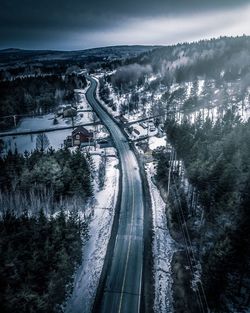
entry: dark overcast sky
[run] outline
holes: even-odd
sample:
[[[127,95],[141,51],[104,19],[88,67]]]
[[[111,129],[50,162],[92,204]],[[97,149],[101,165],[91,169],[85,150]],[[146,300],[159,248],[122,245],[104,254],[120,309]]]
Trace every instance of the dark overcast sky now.
[[[0,48],[7,48],[12,47],[34,49],[48,49],[71,50],[110,45],[133,44],[171,44],[179,42],[196,40],[204,38],[216,37],[222,35],[240,35],[245,34],[250,35],[250,0],[167,0],[81,0],[0,0]]]

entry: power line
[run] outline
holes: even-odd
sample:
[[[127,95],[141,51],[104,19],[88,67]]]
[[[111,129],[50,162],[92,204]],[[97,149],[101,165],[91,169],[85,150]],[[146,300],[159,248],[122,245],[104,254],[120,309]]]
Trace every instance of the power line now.
[[[172,174],[173,160],[176,161],[176,154],[173,148],[172,149],[170,157],[169,177],[170,179],[172,175],[172,177],[174,184],[173,184],[175,188],[175,197],[177,200],[179,205],[177,210],[178,214],[178,221],[180,225],[186,248],[186,252],[188,261],[190,265],[190,269],[193,276],[194,278],[194,270],[192,262],[192,258],[194,260],[195,264],[198,264],[193,249],[191,240],[188,229],[186,224],[185,217],[181,203],[180,196],[179,192],[176,185],[176,181],[173,172]],[[202,312],[209,312],[209,310],[206,297],[203,286],[202,281],[200,281],[200,285],[201,291],[200,293],[199,286],[195,290],[197,297],[199,306]],[[204,300],[203,302],[202,300],[202,295]],[[169,183],[170,186],[170,180],[168,183]],[[169,191],[169,187],[168,185],[168,189]],[[204,309],[204,305],[205,303],[205,307]]]

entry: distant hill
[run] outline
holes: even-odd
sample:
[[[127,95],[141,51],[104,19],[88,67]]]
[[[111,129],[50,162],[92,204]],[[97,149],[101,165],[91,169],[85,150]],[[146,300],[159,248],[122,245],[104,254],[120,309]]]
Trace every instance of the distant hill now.
[[[134,45],[132,46],[113,46],[96,48],[83,50],[71,51],[42,50],[27,50],[11,48],[7,49],[0,50],[0,66],[12,66],[32,63],[56,60],[82,61],[88,58],[93,58],[100,61],[134,57],[144,52],[153,50],[159,46],[148,46]]]

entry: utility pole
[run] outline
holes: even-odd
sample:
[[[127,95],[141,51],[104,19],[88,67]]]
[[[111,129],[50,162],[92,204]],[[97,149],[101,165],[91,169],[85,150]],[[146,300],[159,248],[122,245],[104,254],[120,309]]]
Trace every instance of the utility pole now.
[[[96,151],[97,142],[96,137],[96,131],[93,132],[93,136],[95,151]]]
[[[168,179],[167,195],[167,199],[168,198],[170,189],[170,183],[171,175],[172,167],[173,159],[174,151],[172,147],[171,151],[169,163],[169,166]]]
[[[88,153],[90,150],[90,136],[88,139]]]
[[[15,129],[16,127],[16,115],[13,115],[14,125]]]
[[[71,116],[72,125],[73,131],[75,127],[74,123],[74,119],[73,112]]]

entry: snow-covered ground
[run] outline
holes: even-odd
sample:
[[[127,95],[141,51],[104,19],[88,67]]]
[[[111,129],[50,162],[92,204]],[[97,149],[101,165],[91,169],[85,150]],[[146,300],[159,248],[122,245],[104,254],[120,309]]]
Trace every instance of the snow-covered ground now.
[[[15,151],[16,147],[19,153],[23,153],[26,151],[30,152],[36,149],[36,141],[37,135],[33,134],[30,135],[24,135],[14,136],[16,135],[11,136],[3,137],[3,139],[5,143],[5,149],[6,153],[9,150]],[[67,129],[65,130],[61,130],[50,132],[45,133],[47,136],[49,140],[49,146],[57,150],[63,147],[63,142],[66,137],[71,134],[72,130],[71,129]]]
[[[112,147],[106,148],[99,148],[97,145],[96,149],[94,146],[90,146],[90,147],[83,148],[82,150],[86,149],[90,155],[94,156],[95,155],[111,157],[117,157],[117,153],[116,149]]]
[[[37,134],[22,135],[16,136],[14,134],[11,136],[3,137],[5,144],[5,152],[11,150],[14,152],[16,147],[19,153],[24,153],[25,151],[30,152],[36,149],[36,142]],[[65,140],[67,136],[71,135],[73,129],[66,129],[64,130],[58,130],[50,132],[45,132],[48,138],[49,142],[49,146],[56,150],[63,148],[64,144],[64,140]],[[95,132],[95,138],[102,138],[107,137],[108,133],[105,127],[101,125],[97,125],[95,129],[93,126],[88,126],[84,128]]]
[[[32,130],[33,131],[41,129],[46,129],[50,128],[55,127],[69,126],[71,124],[67,123],[67,120],[65,119],[58,119],[58,123],[57,125],[53,125],[53,121],[55,116],[56,115],[52,113],[44,115],[35,117],[33,117],[23,118],[18,126],[13,132],[24,131],[28,131]]]
[[[149,138],[149,149],[152,150],[157,149],[157,148],[162,146],[166,147],[166,136],[159,138],[154,136]]]
[[[108,157],[106,167],[106,180],[103,189],[96,192],[92,207],[93,216],[89,226],[89,239],[83,249],[83,260],[75,276],[73,293],[67,303],[65,311],[67,313],[90,313],[94,300],[101,273],[108,243],[110,237],[118,191],[119,181],[118,159]],[[100,161],[100,156],[92,156],[92,157],[97,168]],[[97,188],[97,184],[95,184],[95,188]]]
[[[133,138],[137,138],[141,136],[152,136],[157,134],[158,132],[157,128],[154,127],[153,130],[150,130],[150,127],[149,127],[147,122],[148,121],[144,122],[146,128],[144,128],[140,125],[137,123],[132,125],[133,129],[134,129],[131,135],[132,135]]]
[[[85,95],[86,91],[86,89],[76,89],[75,92],[78,98],[78,103],[77,108],[81,110],[81,109],[86,110],[92,110],[92,108],[89,104],[87,100]]]
[[[171,261],[174,253],[176,249],[175,243],[171,237],[168,228],[166,214],[165,209],[166,205],[161,196],[159,191],[153,182],[152,178],[155,174],[154,164],[149,162],[146,166],[146,170],[147,176],[151,197],[152,204],[153,222],[153,228],[154,232],[153,241],[154,270],[155,295],[154,308],[155,313],[173,313],[172,298],[172,284]]]
[[[14,133],[22,132],[35,131],[52,128],[54,129],[64,127],[71,126],[72,124],[72,120],[71,118],[67,118],[57,117],[55,114],[51,113],[49,114],[33,117],[27,117],[22,119],[19,124],[16,128],[10,131],[7,132],[9,133],[13,133],[14,136],[16,134]],[[93,113],[91,112],[81,112],[75,117],[74,118],[74,125],[92,123],[93,121]],[[56,116],[57,124],[54,124],[53,121]]]
[[[26,151],[30,152],[36,148],[36,134],[22,135],[15,136],[15,133],[26,131],[34,131],[52,128],[58,128],[66,126],[71,126],[72,122],[71,118],[67,118],[57,117],[57,122],[58,122],[55,126],[53,122],[55,114],[51,113],[44,115],[35,117],[31,117],[23,118],[20,122],[16,129],[9,132],[14,135],[7,136],[3,138],[5,145],[5,153],[9,150],[14,151],[16,147],[19,153],[23,153]],[[45,132],[49,140],[49,146],[55,149],[59,149],[63,147],[63,143],[67,136],[71,135],[73,129],[66,129],[64,130],[57,130],[50,132]],[[78,110],[90,110],[91,108],[88,104],[85,95],[86,89],[78,89],[74,91],[78,97]],[[93,112],[78,112],[78,113],[74,120],[75,125],[91,123],[94,121],[93,116]],[[102,126],[99,125],[95,127],[85,127],[90,131],[96,130],[96,138],[101,138],[108,134]]]
[[[222,81],[222,82],[211,79],[205,79],[201,77],[193,81],[178,83],[172,83],[169,88],[161,84],[148,90],[148,83],[152,82],[158,78],[154,75],[149,76],[145,85],[137,88],[136,86],[128,92],[118,93],[108,81],[105,85],[109,88],[110,96],[117,108],[115,113],[110,110],[113,115],[117,115],[117,113],[124,112],[121,108],[129,104],[133,92],[139,95],[138,109],[129,111],[127,107],[124,117],[130,122],[146,116],[157,115],[158,105],[164,110],[167,103],[170,104],[170,110],[176,111],[176,121],[181,122],[184,118],[188,118],[192,124],[200,113],[203,121],[208,117],[214,121],[224,116],[228,109],[234,108],[235,114],[239,115],[243,122],[247,121],[250,117],[250,87],[243,84],[241,80],[236,80],[232,82]],[[164,97],[166,91],[171,97],[171,102]],[[160,110],[160,115],[162,114]]]

